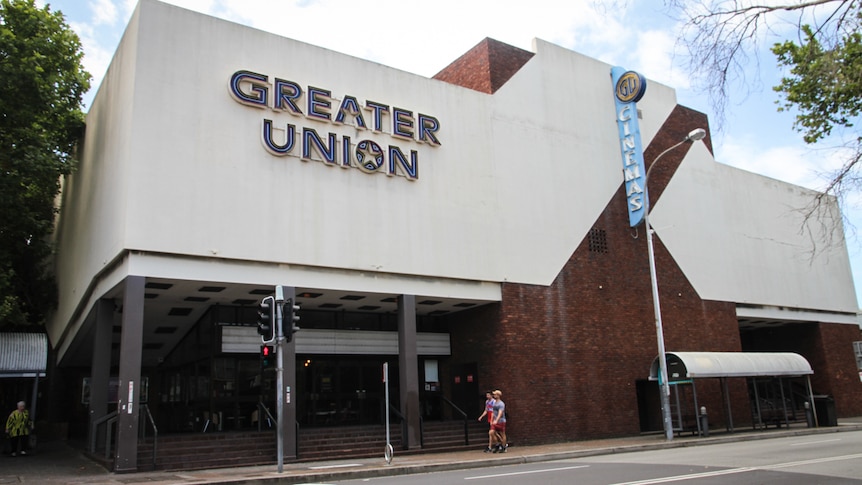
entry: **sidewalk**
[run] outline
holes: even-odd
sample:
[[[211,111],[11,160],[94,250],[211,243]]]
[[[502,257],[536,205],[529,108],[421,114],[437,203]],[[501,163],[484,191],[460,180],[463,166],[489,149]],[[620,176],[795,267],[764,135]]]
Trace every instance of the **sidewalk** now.
[[[862,430],[862,417],[841,419],[837,428],[807,428],[801,423],[785,428],[756,431],[749,428],[741,429],[735,433],[715,432],[708,438],[687,436],[677,437],[667,443],[663,434],[532,446],[513,446],[504,454],[484,454],[480,443],[476,450],[399,456],[397,449],[391,465],[385,463],[382,450],[379,458],[357,459],[302,463],[285,463],[283,473],[279,474],[275,465],[174,472],[149,472],[126,474],[109,473],[64,442],[43,443],[31,456],[14,458],[4,455],[0,459],[0,485],[13,483],[130,485],[137,484],[278,484],[323,483],[341,480],[406,475],[420,473],[549,461],[610,454],[776,438]]]

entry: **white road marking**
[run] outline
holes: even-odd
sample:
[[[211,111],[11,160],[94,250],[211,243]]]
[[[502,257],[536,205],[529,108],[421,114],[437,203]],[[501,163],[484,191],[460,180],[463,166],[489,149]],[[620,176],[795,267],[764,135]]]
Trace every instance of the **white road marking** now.
[[[750,467],[746,467],[683,475],[627,482],[616,483],[611,485],[649,485],[665,483],[732,474],[745,473],[758,470],[770,470],[838,461],[857,459],[862,457],[862,453],[858,454],[838,456],[769,465]]]
[[[516,472],[481,476],[467,477],[463,478],[467,480],[484,479],[493,478],[513,476],[529,474],[549,472],[587,468],[590,466],[588,465],[582,465],[578,466],[543,469],[528,471]]]
[[[783,468],[813,464],[826,463],[836,461],[841,461],[862,458],[862,453],[857,454],[838,456],[792,462],[757,467],[757,468],[766,470]]]
[[[309,469],[316,470],[329,469],[338,468],[357,467],[364,466],[361,464],[356,463],[352,464],[341,464],[335,465],[321,466],[309,467]]]
[[[622,482],[611,485],[648,485],[665,483],[717,476],[732,474],[743,473],[756,470],[756,468],[744,467],[746,468],[741,468],[722,470],[684,475],[665,477],[627,482]]]
[[[825,443],[830,442],[839,441],[842,439],[837,438],[835,439],[824,440],[809,442],[795,443],[788,445],[791,446],[803,446],[808,445]]]

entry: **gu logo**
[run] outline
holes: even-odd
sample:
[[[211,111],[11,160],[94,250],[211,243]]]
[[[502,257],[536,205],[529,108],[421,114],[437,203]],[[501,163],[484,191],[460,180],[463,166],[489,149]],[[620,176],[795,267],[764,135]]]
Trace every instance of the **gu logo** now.
[[[646,90],[646,82],[642,75],[633,71],[626,71],[618,80],[615,87],[615,94],[617,99],[623,103],[636,103],[642,98]]]

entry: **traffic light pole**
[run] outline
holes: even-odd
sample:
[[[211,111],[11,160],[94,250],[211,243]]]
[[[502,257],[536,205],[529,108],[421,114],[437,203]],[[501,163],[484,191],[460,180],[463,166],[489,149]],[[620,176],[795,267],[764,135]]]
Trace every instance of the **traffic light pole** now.
[[[295,345],[292,335],[300,329],[294,324],[300,319],[297,314],[299,307],[294,304],[295,296],[295,287],[275,286],[275,295],[263,298],[260,303],[258,326],[258,332],[264,345],[275,344],[276,358],[277,389],[276,394],[277,409],[276,413],[277,437],[278,472],[283,472],[284,456],[294,459],[298,456],[297,444],[296,405],[292,400],[292,390],[296,384],[296,370]],[[290,439],[285,443],[286,431]],[[287,374],[287,382],[284,381]]]
[[[295,459],[297,455],[296,442],[296,418],[295,403],[292,398],[292,389],[295,385],[296,375],[295,349],[292,337],[294,331],[295,311],[299,308],[294,306],[295,296],[295,288],[291,287],[275,286],[275,322],[276,352],[277,394],[277,439],[278,473],[283,472],[283,464],[285,455]],[[285,431],[292,438],[285,443]],[[285,373],[289,377],[285,383]]]
[[[276,352],[277,394],[277,414],[278,418],[277,429],[277,447],[278,473],[283,472],[283,467],[284,455],[283,451],[284,445],[284,375],[284,353],[283,316],[282,304],[284,300],[282,286],[276,287],[276,341]]]

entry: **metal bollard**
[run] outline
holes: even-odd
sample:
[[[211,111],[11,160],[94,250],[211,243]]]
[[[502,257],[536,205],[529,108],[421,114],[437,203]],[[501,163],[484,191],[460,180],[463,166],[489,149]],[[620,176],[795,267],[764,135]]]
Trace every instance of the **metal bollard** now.
[[[702,436],[707,437],[709,436],[709,426],[707,410],[705,406],[701,406],[700,409],[700,417],[699,415],[701,431]]]
[[[806,401],[804,404],[805,413],[806,417],[807,427],[811,428],[816,426],[815,425],[813,414],[811,409],[810,402]]]

